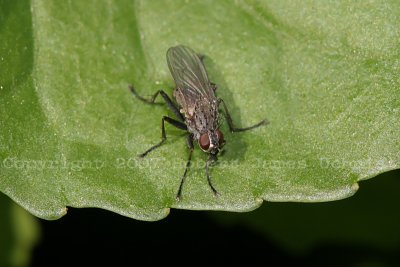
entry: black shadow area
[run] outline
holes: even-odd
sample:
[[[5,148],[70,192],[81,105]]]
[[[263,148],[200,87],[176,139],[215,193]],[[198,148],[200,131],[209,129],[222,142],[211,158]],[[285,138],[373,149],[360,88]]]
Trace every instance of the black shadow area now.
[[[288,255],[276,248],[260,235],[245,228],[239,227],[233,227],[225,228],[217,224],[204,212],[172,210],[170,215],[165,219],[157,222],[145,222],[133,220],[110,212],[98,209],[75,209],[71,208],[66,216],[56,221],[41,221],[42,227],[42,242],[34,252],[32,266],[48,266],[103,265],[114,266],[155,265],[166,264],[170,265],[215,264],[255,263],[261,259],[264,264],[279,262],[283,264],[291,264],[292,260]]]

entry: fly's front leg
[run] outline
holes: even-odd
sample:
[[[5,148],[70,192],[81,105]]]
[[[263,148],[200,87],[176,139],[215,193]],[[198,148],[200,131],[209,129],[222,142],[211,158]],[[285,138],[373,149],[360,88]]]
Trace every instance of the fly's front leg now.
[[[209,158],[207,159],[206,166],[205,165],[207,180],[209,185],[213,192],[215,196],[219,196],[219,194],[217,190],[216,190],[212,184],[211,177],[209,171],[209,169],[210,165],[214,163],[217,159],[215,155],[210,154]]]
[[[189,150],[189,156],[187,161],[185,170],[183,176],[182,176],[178,192],[176,196],[176,198],[179,202],[181,199],[182,189],[187,173],[190,166],[192,156],[194,148],[193,141],[193,135],[191,134],[189,134],[187,138],[187,142]]]
[[[224,110],[224,114],[228,124],[228,126],[231,132],[240,132],[250,130],[259,127],[259,126],[268,124],[269,122],[265,119],[254,125],[248,127],[242,128],[236,128],[233,123],[231,116],[227,108],[225,103],[222,99],[218,99],[218,104],[222,103],[223,105]]]
[[[181,122],[166,116],[165,115],[162,119],[162,123],[161,127],[162,133],[162,140],[157,144],[153,146],[143,153],[138,156],[142,158],[144,157],[150,152],[159,147],[166,141],[166,137],[165,126],[164,121],[166,121],[172,125],[178,128],[183,130],[187,130],[187,126],[183,123]]]
[[[141,96],[137,93],[133,85],[129,85],[129,88],[132,93],[133,94],[140,100],[146,103],[151,104],[156,104],[155,101],[156,97],[159,95],[161,95],[168,106],[173,112],[178,119],[183,122],[184,121],[184,117],[183,116],[179,111],[178,107],[174,104],[168,95],[162,90],[158,90],[152,97],[148,99]]]

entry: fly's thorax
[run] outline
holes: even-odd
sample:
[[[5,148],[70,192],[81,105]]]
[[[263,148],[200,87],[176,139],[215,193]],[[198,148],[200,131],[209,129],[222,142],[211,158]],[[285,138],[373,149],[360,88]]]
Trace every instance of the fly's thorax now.
[[[216,103],[213,102],[215,101],[209,101],[208,99],[204,99],[196,102],[194,113],[192,118],[194,122],[195,127],[199,132],[203,133],[207,131],[215,131],[218,127],[218,109]]]
[[[193,105],[187,106],[182,106],[180,110],[181,113],[184,114],[186,124],[189,132],[193,134],[194,137],[197,141],[200,137],[200,135],[208,131],[213,131],[217,130],[219,125],[218,121],[218,105],[217,101],[210,101],[206,99],[198,99]]]

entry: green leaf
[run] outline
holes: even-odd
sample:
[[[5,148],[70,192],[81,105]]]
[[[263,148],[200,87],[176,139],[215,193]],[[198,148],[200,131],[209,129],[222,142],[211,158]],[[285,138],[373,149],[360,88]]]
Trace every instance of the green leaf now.
[[[104,208],[136,219],[155,220],[165,217],[171,208],[247,211],[257,208],[263,201],[327,201],[349,197],[357,191],[359,181],[399,167],[400,157],[399,36],[400,3],[375,1],[363,2],[341,1],[337,2],[247,1],[243,3],[204,1],[111,1],[94,3],[83,1],[37,1],[12,3],[4,0],[0,2],[0,63],[0,153],[1,159],[0,190],[38,217],[55,220],[66,213],[66,206]],[[130,94],[126,86],[132,82],[141,94],[150,95],[162,87],[170,94],[174,85],[165,61],[165,51],[176,44],[186,44],[205,57],[205,63],[212,81],[218,85],[217,95],[225,100],[237,126],[247,126],[267,117],[271,124],[248,132],[235,134],[228,133],[226,123],[222,127],[227,143],[217,165],[212,168],[212,180],[221,197],[214,197],[207,183],[204,171],[205,155],[196,147],[191,168],[183,189],[183,201],[177,202],[175,197],[188,155],[183,133],[167,125],[168,142],[141,161],[136,156],[160,140],[160,120],[163,115],[172,115],[165,105],[152,106],[144,104]]]
[[[31,215],[13,202],[7,197],[4,194],[0,193],[0,229],[1,233],[0,238],[0,266],[28,266],[31,256],[32,249],[37,242],[39,237],[39,226],[36,218]]]

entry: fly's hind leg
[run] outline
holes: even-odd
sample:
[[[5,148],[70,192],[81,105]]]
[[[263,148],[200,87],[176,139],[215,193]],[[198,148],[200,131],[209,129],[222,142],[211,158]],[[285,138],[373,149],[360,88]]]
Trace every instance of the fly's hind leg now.
[[[254,125],[248,127],[242,128],[236,128],[233,123],[232,118],[227,108],[225,103],[222,99],[218,99],[218,104],[222,103],[223,105],[224,110],[224,114],[228,124],[228,126],[231,132],[240,132],[250,130],[258,127],[264,125],[268,124],[269,122],[265,119]]]
[[[161,130],[162,135],[161,137],[161,141],[155,145],[151,147],[143,153],[138,156],[140,157],[144,157],[150,152],[159,147],[166,141],[165,122],[166,121],[172,125],[180,129],[185,130],[187,131],[187,127],[183,121],[184,121],[184,119],[182,115],[174,104],[168,96],[163,90],[159,90],[149,99],[143,97],[138,94],[133,86],[134,85],[129,85],[129,88],[132,93],[133,94],[140,100],[146,103],[151,104],[155,104],[155,100],[158,95],[161,95],[169,107],[180,120],[176,120],[167,116],[162,117]]]
[[[157,91],[148,99],[144,97],[139,95],[136,91],[133,85],[129,85],[129,88],[133,95],[134,95],[140,100],[148,104],[156,104],[155,101],[156,97],[160,94],[168,106],[173,112],[178,119],[182,122],[184,122],[184,118],[182,114],[179,111],[178,107],[174,104],[170,98],[163,90],[159,90]]]

